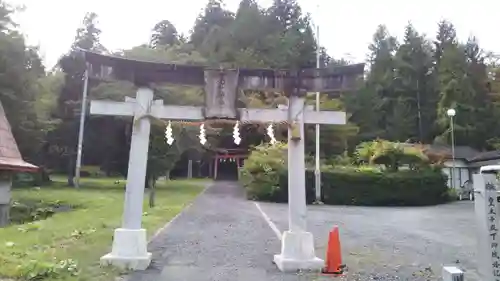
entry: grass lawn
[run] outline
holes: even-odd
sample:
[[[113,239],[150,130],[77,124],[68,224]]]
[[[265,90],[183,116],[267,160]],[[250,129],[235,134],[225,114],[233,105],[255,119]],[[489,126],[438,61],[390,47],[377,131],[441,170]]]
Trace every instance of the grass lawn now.
[[[113,230],[121,225],[125,181],[123,180],[118,184],[112,179],[82,179],[82,188],[78,190],[66,187],[62,179],[56,179],[51,186],[38,189],[31,188],[13,189],[13,202],[32,202],[39,199],[45,203],[55,203],[74,206],[72,210],[57,213],[46,219],[26,224],[14,224],[6,228],[0,229],[0,278],[17,278],[27,280],[112,280],[120,273],[112,268],[99,268],[99,258],[110,250],[112,242]],[[149,208],[147,194],[144,201],[143,227],[146,228],[150,237],[184,208],[203,188],[207,181],[195,180],[157,182],[156,207]]]

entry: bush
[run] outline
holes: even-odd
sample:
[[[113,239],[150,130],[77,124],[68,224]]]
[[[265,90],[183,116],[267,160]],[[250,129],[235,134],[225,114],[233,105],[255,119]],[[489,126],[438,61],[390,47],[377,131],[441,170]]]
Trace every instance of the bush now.
[[[103,172],[101,171],[100,166],[99,166],[85,165],[87,166],[82,166],[80,172],[80,177],[101,177],[105,176]]]
[[[30,187],[44,185],[50,183],[50,178],[47,171],[42,167],[36,172],[18,172],[13,175],[13,187]]]
[[[429,170],[422,171],[401,171],[393,173],[366,171],[350,172],[352,171],[334,171],[322,174],[322,179],[323,201],[328,204],[357,205],[384,206],[408,206],[431,205],[443,203],[448,199],[447,192],[446,177],[438,170]]]
[[[447,191],[447,196],[448,201],[457,201],[459,198],[459,194],[457,190],[458,189],[453,188],[449,188]]]
[[[22,200],[20,201],[12,201],[10,212],[10,219],[11,223],[18,224],[22,224],[26,223],[45,219],[55,214],[56,212],[69,211],[78,207],[78,206],[63,205],[61,201],[51,201],[49,202],[41,200]]]
[[[266,144],[262,144],[256,147],[245,161],[244,165],[240,170],[240,178],[246,189],[247,195],[250,199],[276,198],[276,195],[280,193],[279,180],[280,176],[286,169],[285,163],[287,155],[286,144],[278,143],[274,145]]]
[[[395,172],[389,172],[373,166],[327,166],[322,169],[322,200],[327,204],[381,206],[409,206],[432,205],[449,201],[448,189],[446,183],[446,178],[439,169],[429,167],[416,170],[402,170]],[[256,147],[245,162],[244,167],[240,170],[242,182],[246,189],[248,198],[258,200],[284,203],[288,201],[288,178],[286,166],[286,145],[282,144],[272,146],[267,144]],[[315,200],[314,180],[315,182],[314,171],[306,170],[306,199],[309,204]]]
[[[334,170],[322,172],[322,199],[324,203],[335,205],[355,205],[378,206],[414,206],[433,205],[443,203],[449,200],[445,177],[439,170],[411,171],[401,171],[393,173],[380,172],[369,170],[360,170],[356,171],[348,169]],[[277,202],[287,202],[288,194],[288,177],[286,173],[282,173],[278,190],[280,194],[274,194],[274,198],[258,198],[262,200]],[[314,200],[314,171],[306,171],[306,190],[307,202],[310,203]]]
[[[384,165],[387,170],[394,172],[398,171],[400,167],[407,165],[410,169],[415,170],[429,167],[429,159],[420,148],[411,145],[392,142],[384,140],[374,140],[376,141],[364,142],[356,146],[355,156],[358,163],[363,164],[367,164]]]
[[[446,185],[446,178],[439,171],[429,170],[416,172],[412,171],[401,171],[393,173],[380,172],[371,170],[360,170],[342,169],[342,170],[322,171],[322,199],[324,203],[335,205],[393,206],[419,206],[440,204],[449,201],[448,189]],[[288,174],[284,170],[280,175],[278,185],[268,181],[265,185],[252,185],[250,198],[265,201],[284,203],[288,201]],[[306,174],[306,197],[307,203],[311,203],[315,200],[314,179],[314,171],[308,170]]]

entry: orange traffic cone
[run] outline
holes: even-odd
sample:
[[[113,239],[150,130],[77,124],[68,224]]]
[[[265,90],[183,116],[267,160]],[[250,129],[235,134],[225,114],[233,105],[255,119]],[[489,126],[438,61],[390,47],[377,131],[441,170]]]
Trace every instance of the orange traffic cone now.
[[[342,264],[341,249],[339,233],[339,230],[337,226],[334,226],[333,230],[329,234],[329,238],[327,251],[326,256],[326,264],[323,273],[327,274],[340,275],[344,273],[345,265]]]

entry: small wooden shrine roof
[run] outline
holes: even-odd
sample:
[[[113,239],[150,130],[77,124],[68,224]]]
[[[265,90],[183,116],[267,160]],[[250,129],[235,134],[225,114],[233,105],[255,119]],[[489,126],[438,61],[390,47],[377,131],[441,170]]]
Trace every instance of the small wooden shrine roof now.
[[[233,149],[222,149],[220,148],[215,150],[216,154],[214,156],[215,159],[237,158],[247,158],[249,155],[249,151],[246,149],[237,148]]]
[[[12,133],[11,127],[5,113],[2,103],[0,101],[0,171],[4,170],[15,171],[21,171],[30,172],[37,171],[38,167],[27,162],[23,160],[15,139]]]

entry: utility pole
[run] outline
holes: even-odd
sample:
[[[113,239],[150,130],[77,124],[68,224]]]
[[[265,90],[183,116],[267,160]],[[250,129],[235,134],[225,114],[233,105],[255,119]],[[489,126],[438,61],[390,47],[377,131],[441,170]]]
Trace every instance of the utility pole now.
[[[315,204],[322,204],[321,191],[321,182],[320,159],[320,125],[316,123],[315,128],[316,135],[315,140],[316,147],[315,150]],[[316,57],[316,68],[320,68],[320,57],[319,24],[319,18],[316,24],[316,40],[317,44]],[[319,112],[320,110],[320,92],[316,92],[316,111]],[[317,7],[318,15],[319,13],[319,4]]]
[[[84,129],[85,118],[87,102],[88,75],[88,66],[86,63],[86,66],[83,79],[84,79],[81,109],[80,117],[79,132],[78,138],[77,155],[74,182],[76,188],[80,187],[79,179],[80,180],[81,163],[83,143]]]
[[[417,101],[418,119],[419,138],[419,142],[422,143],[423,143],[423,131],[422,126],[421,107],[421,103],[420,92],[420,88],[419,77],[417,80]]]

